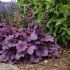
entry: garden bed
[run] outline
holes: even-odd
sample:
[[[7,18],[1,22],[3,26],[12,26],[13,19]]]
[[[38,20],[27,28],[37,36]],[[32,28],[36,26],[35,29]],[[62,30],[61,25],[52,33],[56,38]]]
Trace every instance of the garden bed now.
[[[12,10],[12,14],[9,13],[9,12],[2,10],[6,13],[2,13],[2,15],[0,17],[0,70],[70,70],[70,48],[67,47],[70,47],[69,42],[70,44],[70,8],[69,4],[70,5],[68,0],[67,1],[59,0],[60,1],[54,0],[46,0],[42,1],[36,0],[29,1],[31,0],[22,0],[20,1],[18,0],[17,5],[18,3],[19,10]],[[66,47],[58,46],[61,44],[66,45]],[[17,69],[13,69],[14,67],[19,68]],[[7,66],[5,66],[1,64],[5,64]],[[12,63],[14,64],[9,64]],[[12,17],[9,17],[10,16]],[[10,67],[12,68],[9,68]]]
[[[70,49],[64,49],[62,53],[61,52],[61,56],[60,59],[55,59],[57,60],[51,59],[46,59],[36,64],[32,64],[24,63],[21,62],[18,64],[15,65],[21,69],[19,70],[70,70]]]
[[[69,48],[68,49],[62,49],[61,51],[63,51],[61,52],[61,56],[60,59],[56,59],[55,61],[54,59],[45,59],[38,63],[35,64],[30,64],[30,63],[19,62],[18,64],[14,64],[12,67],[10,64],[9,65],[10,67],[9,68],[12,68],[13,69],[13,68],[17,68],[18,69],[19,68],[19,70],[70,70],[70,49]],[[3,67],[6,67],[5,70],[8,69],[7,67],[8,67],[8,65],[7,66],[3,65]],[[0,65],[3,64],[3,63],[0,63]],[[2,66],[1,67],[0,70],[1,70]],[[4,63],[7,64],[7,63]],[[14,66],[15,66],[15,67]],[[15,70],[15,69],[14,70]]]

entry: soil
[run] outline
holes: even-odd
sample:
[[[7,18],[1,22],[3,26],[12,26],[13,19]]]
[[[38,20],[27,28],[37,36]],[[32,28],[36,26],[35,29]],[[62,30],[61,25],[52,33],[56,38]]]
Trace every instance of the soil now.
[[[61,55],[59,59],[45,59],[42,61],[36,64],[22,63],[21,61],[19,64],[15,64],[15,67],[16,65],[19,69],[20,67],[20,70],[70,70],[70,48],[68,49],[62,49],[63,51],[61,53],[60,51]]]

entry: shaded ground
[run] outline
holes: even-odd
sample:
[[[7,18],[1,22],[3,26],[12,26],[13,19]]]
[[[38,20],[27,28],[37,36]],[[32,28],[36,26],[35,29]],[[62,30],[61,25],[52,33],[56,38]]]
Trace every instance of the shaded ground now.
[[[20,63],[15,65],[21,69],[19,70],[70,70],[70,49],[64,49],[61,54],[61,58],[56,60],[54,59],[46,59],[36,64],[27,64],[29,63],[25,64],[27,63]]]

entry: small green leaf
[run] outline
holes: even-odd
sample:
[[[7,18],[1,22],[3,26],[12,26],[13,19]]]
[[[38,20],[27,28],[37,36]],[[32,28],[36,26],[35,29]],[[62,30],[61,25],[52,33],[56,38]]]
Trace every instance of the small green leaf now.
[[[68,34],[69,36],[70,34],[70,29],[69,27],[66,31]]]
[[[64,18],[60,18],[62,19],[57,19],[55,20],[56,22],[55,28],[56,27],[59,25],[63,24],[66,19]]]

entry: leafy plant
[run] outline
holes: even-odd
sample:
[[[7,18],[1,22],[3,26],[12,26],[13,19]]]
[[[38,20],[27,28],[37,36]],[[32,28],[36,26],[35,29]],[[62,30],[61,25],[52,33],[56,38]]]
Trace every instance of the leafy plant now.
[[[34,63],[38,62],[44,58],[45,57],[49,57],[47,56],[51,55],[51,57],[58,58],[59,56],[58,49],[60,48],[59,45],[55,44],[54,41],[54,37],[50,35],[46,34],[44,34],[42,28],[38,26],[33,24],[32,26],[32,24],[29,26],[25,28],[18,28],[8,24],[9,25],[5,24],[1,24],[0,27],[0,61],[5,62],[14,62],[14,63],[20,60],[27,61],[31,62],[29,63]]]
[[[55,42],[61,43],[62,45],[62,43],[66,45],[68,45],[70,41],[70,33],[69,35],[70,31],[70,22],[69,24],[70,17],[70,13],[69,15],[70,10],[70,6],[67,1],[64,2],[62,1],[57,2],[59,1],[56,2],[56,0],[55,1],[54,5],[51,7],[51,6],[50,4],[50,8],[52,8],[53,9],[49,9],[52,11],[49,11],[48,15],[48,19],[49,19],[47,23],[46,27],[48,30],[49,28],[48,33],[54,35],[55,37]],[[53,3],[53,2],[52,1],[52,3]],[[50,28],[51,28],[51,29],[50,30]]]
[[[39,25],[43,25],[45,27],[45,31],[49,34],[53,35],[55,38],[55,42],[57,42],[61,44],[64,43],[62,44],[68,45],[70,41],[70,1],[68,0],[18,0],[18,4],[21,12],[22,12],[23,16],[25,13],[25,6],[30,5],[31,5],[31,6],[33,9],[35,14],[36,20]]]
[[[28,24],[27,25],[25,28],[19,28],[9,24],[1,24],[0,27],[0,61],[7,62],[14,62],[14,63],[20,60],[27,61],[31,62],[29,63],[34,63],[38,62],[44,58],[45,57],[49,57],[50,54],[51,57],[58,58],[59,56],[58,49],[60,48],[59,45],[57,45],[54,41],[54,37],[50,35],[44,33],[44,30],[41,26],[37,25],[34,18],[35,18],[32,8],[29,7],[31,6],[26,6],[26,8],[25,12],[26,12],[24,17]]]

